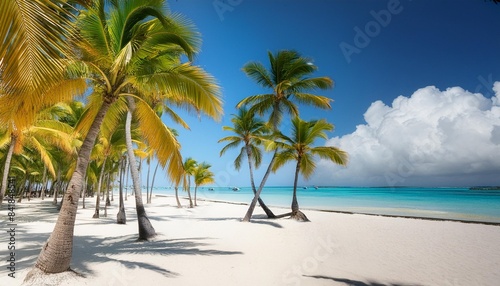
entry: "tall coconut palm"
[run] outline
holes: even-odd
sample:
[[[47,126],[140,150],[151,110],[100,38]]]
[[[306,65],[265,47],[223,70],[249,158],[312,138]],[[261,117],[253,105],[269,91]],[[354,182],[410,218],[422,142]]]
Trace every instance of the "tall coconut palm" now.
[[[310,77],[317,70],[317,66],[312,64],[312,60],[301,56],[298,52],[290,50],[282,50],[274,54],[268,51],[269,65],[269,70],[261,62],[250,62],[243,67],[243,71],[260,86],[270,91],[269,93],[250,96],[244,99],[237,104],[237,109],[246,106],[251,106],[249,111],[258,114],[262,116],[267,113],[270,113],[268,123],[271,127],[274,133],[279,132],[279,126],[284,115],[298,116],[299,114],[297,103],[310,105],[324,109],[330,109],[332,100],[328,97],[312,94],[310,91],[330,89],[333,85],[333,81],[328,77]],[[270,174],[278,149],[276,149],[257,191],[260,194]]]
[[[314,147],[313,145],[316,139],[320,138],[327,139],[327,134],[324,132],[333,130],[333,125],[324,120],[310,121],[305,121],[296,116],[292,121],[292,135],[289,137],[282,134],[280,136],[283,141],[280,144],[281,150],[277,155],[273,167],[274,172],[289,161],[296,161],[296,167],[294,179],[293,195],[291,207],[292,211],[291,217],[301,221],[308,221],[307,217],[300,211],[297,199],[297,184],[300,172],[306,179],[312,175],[315,169],[316,165],[314,161],[314,156],[329,160],[340,165],[347,165],[348,154],[336,147],[324,146],[320,146]]]
[[[76,24],[80,32],[76,39],[71,39],[79,52],[80,60],[68,69],[72,76],[88,78],[92,84],[93,88],[85,121],[81,130],[86,135],[78,155],[77,166],[69,184],[61,210],[53,232],[43,247],[35,265],[36,268],[46,273],[59,273],[69,269],[72,253],[74,225],[78,200],[83,184],[91,150],[104,119],[109,120],[117,120],[126,110],[126,101],[117,98],[127,96],[136,96],[135,90],[157,89],[184,96],[197,104],[203,112],[215,117],[219,116],[222,110],[217,86],[200,69],[187,64],[171,67],[168,72],[153,65],[160,56],[174,49],[184,51],[190,58],[195,53],[198,39],[181,16],[164,14],[164,0],[146,0],[110,1],[111,6],[107,7],[105,0],[93,0],[78,16]],[[182,174],[182,162],[176,141],[172,140],[161,142],[154,127],[144,132],[150,145],[157,149],[160,162],[168,165],[167,171],[170,178],[179,179]],[[138,121],[150,117],[146,106],[138,101],[137,105]],[[187,80],[199,75],[199,80],[205,79],[205,85],[200,85],[197,81]],[[120,106],[113,109],[111,105]],[[180,85],[179,79],[184,79]]]
[[[196,166],[193,176],[195,185],[194,194],[194,205],[197,206],[197,191],[198,187],[203,185],[210,184],[215,182],[214,177],[214,173],[210,170],[211,166],[211,165],[205,162],[202,162]]]
[[[183,167],[184,171],[183,180],[183,190],[187,192],[188,194],[189,203],[189,207],[192,208],[194,207],[192,199],[190,190],[191,186],[191,178],[194,174],[197,164],[198,164],[196,160],[190,157],[189,157],[184,160]]]
[[[139,239],[147,240],[155,236],[156,232],[147,216],[142,200],[142,196],[140,178],[139,171],[136,165],[136,161],[133,148],[131,135],[131,131],[132,115],[135,110],[135,103],[131,96],[128,96],[127,101],[128,99],[129,110],[127,114],[125,127],[127,152],[128,159],[130,166],[131,175],[133,183],[136,205],[136,211],[138,220],[139,234]]]
[[[260,205],[269,217],[275,216],[269,208],[268,208],[260,197],[260,192],[263,188],[259,188],[259,192],[257,195],[257,190],[255,185],[253,169],[254,165],[257,169],[260,165],[262,160],[262,152],[259,145],[261,145],[263,137],[269,132],[269,128],[267,128],[265,122],[255,117],[254,113],[249,112],[246,108],[242,107],[239,110],[237,115],[233,115],[232,122],[234,127],[228,126],[224,126],[222,130],[234,132],[236,135],[225,137],[219,140],[218,142],[229,142],[220,152],[221,157],[228,149],[235,148],[242,144],[239,154],[234,161],[234,165],[237,170],[241,169],[241,164],[244,157],[247,157],[250,175],[250,181],[252,189],[255,195],[243,220],[244,221],[249,221],[258,200]]]
[[[38,113],[42,109],[55,103],[69,99],[79,93],[83,93],[85,86],[85,81],[81,79],[75,79],[62,81],[65,77],[65,68],[69,59],[72,55],[66,39],[75,34],[75,30],[71,20],[72,11],[66,9],[71,7],[63,4],[68,1],[50,0],[31,1],[27,0],[6,0],[0,2],[0,24],[0,86],[0,125],[7,126],[11,139],[11,147],[7,154],[6,163],[9,163],[21,132],[33,124]],[[3,200],[5,183],[2,179],[2,191],[0,191],[0,204]]]

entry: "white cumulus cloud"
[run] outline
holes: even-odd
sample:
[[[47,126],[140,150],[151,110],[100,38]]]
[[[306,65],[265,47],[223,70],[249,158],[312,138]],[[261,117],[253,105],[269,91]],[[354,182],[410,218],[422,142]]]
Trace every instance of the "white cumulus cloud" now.
[[[329,139],[325,145],[339,147],[349,153],[350,161],[348,167],[339,167],[325,161],[319,163],[315,181],[325,185],[380,186],[456,186],[479,185],[500,185],[500,82],[496,82],[493,88],[495,96],[488,98],[478,93],[471,93],[459,87],[453,87],[442,91],[432,86],[419,89],[409,97],[399,96],[389,106],[380,101],[373,102],[364,114],[365,124],[357,126],[353,133]]]

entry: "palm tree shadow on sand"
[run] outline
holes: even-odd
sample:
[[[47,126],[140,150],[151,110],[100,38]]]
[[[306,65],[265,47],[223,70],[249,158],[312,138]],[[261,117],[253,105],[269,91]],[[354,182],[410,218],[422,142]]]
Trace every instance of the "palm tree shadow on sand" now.
[[[168,256],[179,255],[194,255],[198,256],[225,255],[233,255],[244,254],[239,251],[225,251],[206,248],[210,244],[202,241],[211,239],[209,238],[193,238],[171,239],[163,239],[161,235],[151,241],[138,241],[136,234],[117,237],[99,238],[91,236],[81,236],[75,237],[74,257],[78,257],[78,261],[73,261],[72,265],[72,269],[86,276],[94,273],[87,265],[94,263],[117,262],[130,269],[139,268],[148,269],[162,274],[167,277],[174,277],[180,274],[173,272],[152,263],[133,261],[133,256],[140,254]],[[132,256],[130,260],[116,257],[123,257],[124,254]]]
[[[224,251],[210,248],[210,238],[206,237],[192,238],[167,239],[161,233],[151,241],[137,241],[137,234],[115,237],[98,237],[90,235],[82,236],[75,236],[75,242],[73,252],[73,259],[70,268],[80,275],[86,277],[92,277],[96,273],[88,266],[109,262],[116,262],[131,270],[137,268],[154,271],[168,277],[176,277],[183,274],[173,272],[157,264],[139,261],[135,261],[134,256],[139,254],[143,255],[145,254],[155,256],[159,255],[164,256],[166,260],[177,255],[208,256],[240,255],[244,252],[236,251]],[[27,236],[24,229],[17,232],[22,236],[23,246],[16,250],[16,255],[20,257],[16,264],[16,269],[21,270],[30,269],[34,264],[42,246],[47,238],[47,233],[31,233]],[[6,269],[1,269],[0,274],[5,275]]]
[[[324,279],[344,283],[349,286],[422,286],[424,285],[417,284],[395,283],[391,283],[387,284],[374,281],[370,281],[364,282],[365,281],[354,280],[343,278],[339,278],[320,275],[302,275],[305,277],[319,279]]]

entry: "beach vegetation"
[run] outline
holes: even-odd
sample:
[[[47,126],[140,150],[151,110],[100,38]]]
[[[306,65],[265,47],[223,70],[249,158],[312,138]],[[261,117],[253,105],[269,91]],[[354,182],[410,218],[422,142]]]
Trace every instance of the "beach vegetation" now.
[[[318,77],[312,77],[313,73],[317,70],[317,66],[312,63],[312,59],[304,57],[294,50],[281,50],[275,53],[268,52],[269,66],[268,68],[263,64],[259,62],[250,62],[243,66],[243,70],[247,76],[264,89],[271,92],[261,94],[248,96],[239,102],[236,107],[241,108],[246,106],[250,106],[249,112],[262,116],[268,116],[267,124],[271,129],[274,134],[280,132],[280,125],[285,115],[294,117],[299,116],[299,109],[297,104],[309,105],[322,109],[331,109],[330,102],[333,100],[327,97],[310,93],[317,90],[325,90],[333,87],[333,80],[326,76]],[[275,148],[274,153],[260,184],[255,196],[259,198],[263,188],[271,172],[273,164],[279,148]],[[245,221],[250,219],[253,212],[252,203],[245,216]],[[275,214],[265,211],[269,218],[276,218]]]
[[[8,128],[4,128],[2,133],[3,141],[2,145],[7,149],[5,156],[5,160],[2,177],[2,183],[1,199],[5,193],[7,178],[11,169],[11,161],[14,165],[13,166],[17,171],[25,170],[21,172],[26,181],[31,182],[28,175],[33,172],[46,176],[56,177],[56,173],[58,153],[67,158],[67,162],[71,162],[76,153],[76,149],[80,143],[77,139],[73,137],[73,127],[64,122],[61,122],[58,118],[58,109],[54,108],[47,108],[39,112],[33,124],[15,132],[8,132]],[[16,162],[21,165],[15,165]],[[39,165],[39,169],[35,168]]]
[[[202,162],[198,164],[197,164],[194,171],[193,177],[195,185],[194,194],[194,206],[197,206],[197,190],[199,186],[202,186],[207,184],[211,184],[215,182],[214,177],[214,173],[210,170],[211,166],[211,165],[206,162]]]
[[[183,173],[182,162],[177,141],[167,128],[156,128],[161,120],[140,96],[156,92],[168,95],[193,106],[197,111],[218,119],[222,113],[222,103],[220,99],[219,89],[213,78],[200,68],[188,62],[182,63],[179,58],[184,54],[190,61],[199,48],[199,36],[190,23],[180,15],[165,13],[164,1],[112,1],[97,0],[85,2],[85,7],[78,14],[74,22],[79,32],[63,36],[64,40],[70,43],[78,58],[69,60],[64,70],[66,76],[70,79],[79,80],[89,84],[90,92],[86,111],[80,123],[80,131],[84,139],[79,151],[75,169],[68,184],[56,225],[49,239],[44,245],[36,263],[35,268],[45,273],[59,273],[69,269],[72,254],[74,222],[76,217],[76,211],[92,149],[102,127],[119,120],[132,106],[131,100],[137,108],[134,114],[140,123],[149,127],[141,129],[145,140],[156,150],[156,156],[173,182],[180,180]]]
[[[192,178],[196,169],[197,164],[198,164],[196,160],[190,157],[189,157],[184,160],[183,164],[183,168],[184,172],[182,181],[183,189],[188,194],[189,204],[189,208],[193,208],[194,206],[191,194],[191,184]]]
[[[258,202],[268,216],[273,217],[275,216],[260,197],[260,192],[263,188],[259,188],[259,194],[255,186],[254,173],[254,167],[257,168],[261,165],[262,159],[262,153],[261,146],[265,137],[268,136],[271,130],[264,121],[259,118],[245,107],[241,107],[231,120],[234,126],[223,126],[223,130],[232,132],[235,135],[224,137],[217,142],[228,142],[220,151],[220,156],[222,156],[227,150],[239,147],[241,145],[240,151],[234,162],[235,170],[240,170],[244,158],[246,158],[248,163],[251,187],[254,194],[254,198],[243,220],[247,222],[250,221],[253,211],[257,203]]]
[[[280,140],[279,144],[280,148],[273,165],[271,169],[275,172],[282,166],[291,161],[296,161],[291,209],[291,218],[301,221],[308,221],[306,215],[300,211],[297,196],[297,186],[299,174],[302,174],[304,178],[308,179],[314,172],[316,165],[314,158],[316,156],[342,166],[346,165],[348,161],[348,156],[346,152],[336,147],[330,146],[313,146],[316,140],[320,138],[325,139],[329,139],[325,131],[332,131],[335,126],[323,119],[319,120],[306,121],[296,117],[291,120],[292,125],[291,136],[280,134]]]

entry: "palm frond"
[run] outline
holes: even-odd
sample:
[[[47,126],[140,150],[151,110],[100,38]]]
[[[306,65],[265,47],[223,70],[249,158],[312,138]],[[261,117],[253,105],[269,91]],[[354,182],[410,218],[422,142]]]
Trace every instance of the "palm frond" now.
[[[232,137],[225,137],[218,141],[218,143],[225,141],[231,141],[231,142],[222,148],[220,152],[220,156],[222,156],[227,150],[232,149],[238,147],[241,143],[241,139],[238,137],[234,138],[234,136],[230,136]]]
[[[300,162],[300,171],[306,180],[314,173],[316,166],[313,156],[309,153],[306,153],[302,155]]]
[[[327,97],[321,96],[316,95],[308,93],[294,93],[293,96],[295,100],[299,103],[304,104],[311,105],[318,108],[327,109],[331,109],[331,105],[330,104],[333,100]]]
[[[165,126],[161,120],[151,108],[148,104],[141,100],[136,101],[137,106],[136,111],[137,118],[140,123],[142,134],[149,145],[155,152],[159,162],[164,168],[167,164],[167,172],[171,180],[176,184],[180,182],[183,174],[183,166],[182,157],[180,153],[180,149],[181,147],[174,134]]]
[[[148,75],[142,75],[131,80],[136,87],[146,93],[154,92],[150,88],[158,88],[174,98],[180,98],[188,104],[193,106],[196,110],[205,114],[219,121],[223,113],[222,106],[222,101],[219,87],[215,82],[214,78],[199,67],[187,63],[163,71]]]
[[[321,147],[316,147],[311,149],[311,153],[315,154],[324,159],[330,160],[336,164],[343,166],[347,165],[349,160],[347,152],[344,151],[336,147],[330,146],[323,146]]]
[[[46,167],[48,172],[54,177],[55,177],[55,169],[50,155],[46,148],[38,141],[38,140],[35,139],[31,140],[31,146],[35,149],[36,149],[39,154],[44,166]]]
[[[33,124],[37,115],[41,110],[58,102],[67,101],[74,97],[77,94],[83,93],[86,87],[86,82],[82,79],[70,79],[68,80],[61,81],[44,91],[39,93],[28,93],[6,94],[4,96],[0,96],[0,121],[6,125],[10,122],[14,123],[18,129],[23,129]]]
[[[293,83],[290,87],[291,92],[293,93],[297,92],[301,92],[305,90],[312,90],[319,89],[324,90],[329,89],[333,87],[333,81],[331,78],[327,77],[317,77],[313,78],[305,78],[297,81]]]
[[[245,157],[246,151],[244,145],[243,148],[242,146],[238,155],[235,159],[234,161],[234,165],[236,170],[240,170],[242,162]]]
[[[267,70],[264,65],[258,62],[251,62],[246,64],[243,68],[243,70],[248,77],[255,81],[261,86],[267,88],[271,88],[271,90],[274,86],[274,83],[272,81],[271,76]]]
[[[41,0],[37,1],[23,0],[2,0],[0,4],[0,37],[1,41],[0,48],[0,73],[2,73],[2,84],[6,93],[35,93],[40,90],[44,90],[58,82],[62,77],[65,64],[59,59],[72,57],[71,51],[65,39],[72,36],[75,32],[71,21],[72,17],[70,11],[66,10],[67,6],[60,5],[62,1]]]
[[[272,168],[272,171],[275,172],[287,163],[291,161],[292,161],[296,160],[296,155],[293,149],[285,149],[277,154],[274,161]]]
[[[254,105],[261,102],[266,101],[270,101],[268,100],[272,99],[271,102],[274,100],[274,94],[261,94],[257,95],[249,96],[241,100],[236,106],[236,108],[240,109],[245,106],[250,105]]]

